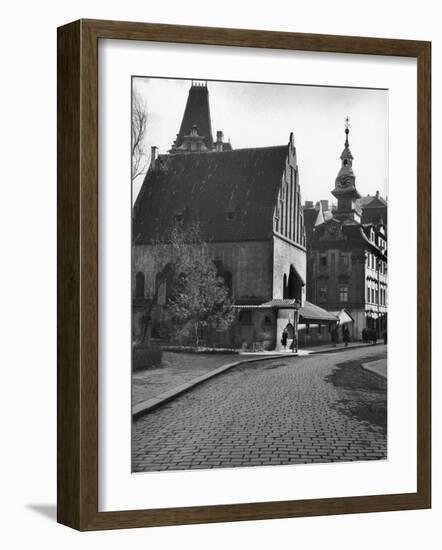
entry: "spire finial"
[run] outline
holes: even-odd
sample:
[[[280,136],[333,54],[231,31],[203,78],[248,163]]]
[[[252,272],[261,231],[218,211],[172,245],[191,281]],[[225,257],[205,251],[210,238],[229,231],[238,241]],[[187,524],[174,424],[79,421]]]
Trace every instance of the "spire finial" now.
[[[350,120],[349,116],[346,116],[345,119],[345,132],[346,136],[345,147],[347,147],[349,146],[348,137],[350,124]]]

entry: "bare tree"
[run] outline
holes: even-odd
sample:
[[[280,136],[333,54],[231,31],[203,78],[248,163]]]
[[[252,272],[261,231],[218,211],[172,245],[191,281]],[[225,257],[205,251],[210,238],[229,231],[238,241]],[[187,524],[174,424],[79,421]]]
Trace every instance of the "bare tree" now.
[[[138,91],[133,90],[132,99],[132,115],[131,136],[132,146],[131,150],[132,158],[132,182],[139,176],[145,173],[147,168],[147,161],[145,144],[147,127],[147,108],[146,104]]]

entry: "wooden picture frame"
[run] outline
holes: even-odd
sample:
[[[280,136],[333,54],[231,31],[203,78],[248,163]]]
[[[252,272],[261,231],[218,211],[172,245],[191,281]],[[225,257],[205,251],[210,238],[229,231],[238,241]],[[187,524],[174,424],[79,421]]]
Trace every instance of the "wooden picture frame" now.
[[[93,20],[80,20],[58,28],[58,412],[58,522],[80,530],[91,530],[294,517],[429,508],[431,503],[430,345],[431,286],[430,249],[431,94],[431,46],[430,42],[371,38],[244,30]],[[417,59],[418,83],[418,140],[417,147],[418,169],[418,236],[417,259],[418,272],[417,397],[417,493],[246,503],[240,504],[107,512],[98,512],[98,185],[98,43],[100,39],[130,40],[310,51],[412,57]]]

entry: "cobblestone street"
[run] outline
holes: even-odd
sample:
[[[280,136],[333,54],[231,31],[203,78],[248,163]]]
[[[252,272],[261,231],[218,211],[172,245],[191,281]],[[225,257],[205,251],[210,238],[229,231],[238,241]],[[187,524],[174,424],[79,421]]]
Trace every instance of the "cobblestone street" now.
[[[386,381],[360,367],[361,363],[386,357],[386,346],[375,346],[327,354],[299,357],[283,357],[238,367],[220,375],[148,413],[134,422],[132,445],[132,467],[134,472],[168,470],[323,462],[385,459],[387,455],[386,410]]]

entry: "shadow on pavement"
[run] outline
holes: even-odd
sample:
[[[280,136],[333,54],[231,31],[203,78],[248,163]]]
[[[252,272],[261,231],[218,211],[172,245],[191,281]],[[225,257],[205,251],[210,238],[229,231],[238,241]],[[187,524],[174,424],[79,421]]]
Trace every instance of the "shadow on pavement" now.
[[[326,382],[332,383],[336,388],[341,389],[341,397],[337,403],[337,408],[339,412],[363,422],[367,422],[373,426],[381,428],[385,435],[387,432],[387,380],[380,377],[362,368],[361,364],[366,359],[358,359],[337,364],[332,373],[325,378]]]

